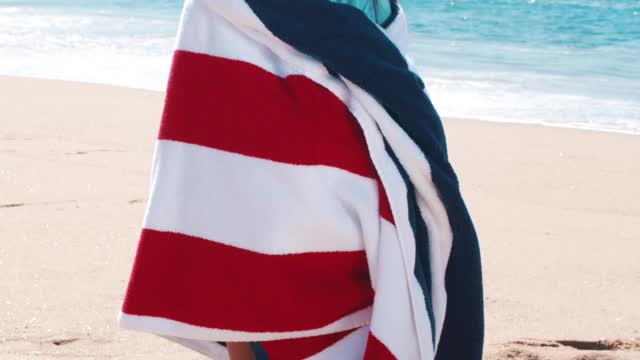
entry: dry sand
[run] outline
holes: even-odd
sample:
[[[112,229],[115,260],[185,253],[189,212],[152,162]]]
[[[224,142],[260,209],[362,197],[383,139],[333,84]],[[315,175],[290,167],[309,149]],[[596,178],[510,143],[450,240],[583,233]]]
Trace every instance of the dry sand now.
[[[151,335],[120,331],[116,323],[139,232],[147,194],[151,157],[164,94],[105,86],[2,77],[0,81],[0,359],[202,359],[197,355]],[[450,151],[481,238],[486,281],[487,359],[570,360],[640,359],[640,136],[635,136],[535,126],[456,120],[447,120]]]

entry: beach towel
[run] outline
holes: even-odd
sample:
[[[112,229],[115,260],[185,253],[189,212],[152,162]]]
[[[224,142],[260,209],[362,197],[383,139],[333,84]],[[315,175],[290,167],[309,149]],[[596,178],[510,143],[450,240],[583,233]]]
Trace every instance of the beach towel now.
[[[322,0],[187,0],[182,15],[153,164],[150,195],[137,253],[119,321],[124,328],[157,334],[213,358],[225,359],[224,342],[250,342],[259,359],[334,359],[481,360],[483,335],[482,280],[477,236],[460,192],[458,180],[449,161],[442,123],[406,54],[408,43],[406,16],[395,2],[393,17],[382,28],[354,6]]]

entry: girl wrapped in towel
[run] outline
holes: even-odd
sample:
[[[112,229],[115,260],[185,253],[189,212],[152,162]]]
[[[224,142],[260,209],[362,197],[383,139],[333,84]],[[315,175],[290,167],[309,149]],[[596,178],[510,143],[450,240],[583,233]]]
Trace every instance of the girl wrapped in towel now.
[[[405,15],[398,2],[387,0],[187,0],[184,6],[153,165],[150,197],[137,254],[120,317],[121,327],[157,334],[215,359],[416,360],[481,360],[483,341],[483,298],[478,239],[460,192],[457,177],[449,161],[442,123],[406,54],[408,38]]]

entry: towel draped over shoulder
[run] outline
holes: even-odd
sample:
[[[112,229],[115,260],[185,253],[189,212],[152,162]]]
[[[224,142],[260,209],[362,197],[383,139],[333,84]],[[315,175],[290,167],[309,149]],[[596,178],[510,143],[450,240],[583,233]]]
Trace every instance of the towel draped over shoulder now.
[[[122,327],[161,335],[213,358],[225,358],[222,342],[250,342],[259,359],[321,359],[481,360],[483,339],[483,297],[478,240],[448,156],[442,123],[406,54],[407,28],[404,11],[394,2],[391,18],[381,27],[354,6],[323,0],[187,0],[183,11],[153,164],[150,196],[136,258],[120,318]]]

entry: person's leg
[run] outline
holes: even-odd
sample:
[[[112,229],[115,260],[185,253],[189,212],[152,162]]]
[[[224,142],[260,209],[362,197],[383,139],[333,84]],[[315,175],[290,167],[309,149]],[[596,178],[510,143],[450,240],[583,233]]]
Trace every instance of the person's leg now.
[[[249,343],[235,343],[227,342],[227,349],[231,360],[255,360],[255,356],[253,352]]]

